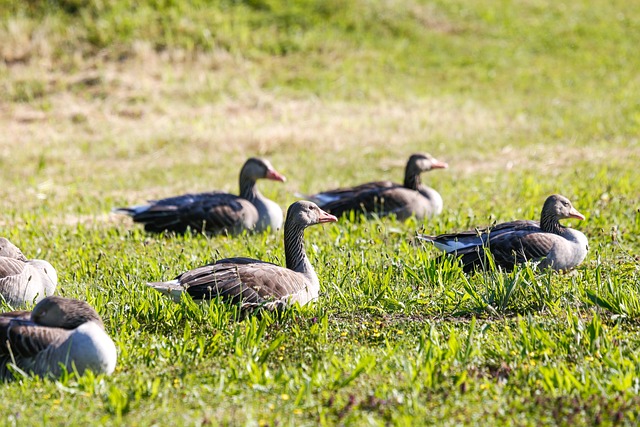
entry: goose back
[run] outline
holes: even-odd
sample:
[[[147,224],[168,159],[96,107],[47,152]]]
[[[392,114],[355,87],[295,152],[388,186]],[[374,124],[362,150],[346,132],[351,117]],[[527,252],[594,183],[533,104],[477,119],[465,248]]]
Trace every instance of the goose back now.
[[[399,185],[389,181],[378,181],[361,184],[356,186],[340,188],[326,191],[313,195],[309,196],[310,200],[316,203],[323,208],[332,203],[342,200],[347,200],[358,197],[358,195],[371,191],[380,191],[386,188],[394,187]]]
[[[158,233],[166,231],[182,234],[189,230],[212,234],[237,234],[244,230],[253,230],[258,222],[258,212],[255,206],[247,200],[235,195],[224,193],[206,193],[174,197],[172,201],[162,200],[148,206],[133,215],[134,222],[145,223],[145,231]]]

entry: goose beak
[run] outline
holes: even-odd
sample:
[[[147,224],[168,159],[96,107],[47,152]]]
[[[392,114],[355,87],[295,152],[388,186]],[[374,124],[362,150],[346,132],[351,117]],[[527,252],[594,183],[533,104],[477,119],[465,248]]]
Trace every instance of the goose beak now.
[[[282,182],[286,182],[286,176],[282,175],[275,170],[273,169],[269,169],[266,174],[266,178],[268,179],[277,181]]]
[[[322,210],[320,210],[320,214],[318,218],[318,223],[335,222],[339,221],[337,217],[326,212]]]
[[[439,161],[434,159],[432,162],[432,164],[431,168],[434,169],[444,169],[448,168],[448,164],[445,162]]]
[[[575,209],[573,206],[569,213],[569,218],[573,218],[581,220],[585,220],[585,216]]]

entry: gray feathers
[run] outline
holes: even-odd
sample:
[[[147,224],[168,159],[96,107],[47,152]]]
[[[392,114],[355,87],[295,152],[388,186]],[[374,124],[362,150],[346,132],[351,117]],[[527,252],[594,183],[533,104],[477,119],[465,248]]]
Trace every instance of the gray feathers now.
[[[100,317],[86,302],[54,296],[45,298],[37,304],[32,312],[20,311],[0,314],[0,379],[6,380],[14,378],[10,365],[24,372],[42,376],[58,377],[64,368],[69,372],[75,369],[81,374],[88,369],[96,373],[112,373],[115,367],[117,357],[115,345],[104,330]]]
[[[5,238],[0,238],[0,295],[5,302],[15,307],[21,307],[32,302],[37,302],[54,293],[57,285],[57,273],[51,264],[43,260],[28,260],[19,249]]]
[[[261,232],[269,228],[273,230],[279,229],[282,224],[282,211],[277,204],[265,198],[256,187],[257,179],[268,179],[285,182],[284,176],[280,175],[266,159],[249,158],[245,163],[241,171],[239,180],[240,190],[239,196],[218,191],[183,195],[152,201],[149,204],[115,209],[115,212],[126,214],[132,217],[134,221],[145,225],[145,230],[149,232],[160,232],[167,231],[184,234],[187,230],[209,234],[238,234],[245,230]]]
[[[303,305],[316,298],[319,291],[319,282],[314,270],[307,258],[304,248],[303,237],[304,229],[310,225],[336,221],[335,217],[324,212],[311,202],[301,201],[293,204],[289,209],[285,226],[285,251],[288,269],[271,263],[248,258],[227,258],[183,273],[174,280],[165,282],[148,283],[155,289],[178,299],[181,293],[186,293],[194,299],[201,300],[219,299],[230,304],[237,304],[245,311],[260,307],[269,309],[280,308],[296,302]]]
[[[509,270],[518,264],[528,261],[537,262],[540,268],[552,268],[556,270],[569,270],[580,264],[586,256],[588,249],[588,241],[584,234],[576,230],[560,225],[559,220],[567,218],[585,219],[583,215],[578,212],[564,196],[552,195],[546,200],[542,210],[540,222],[525,220],[520,220],[503,223],[485,229],[435,236],[419,235],[419,239],[430,242],[448,254],[459,257],[466,272],[487,266],[486,251],[490,252],[497,266]]]
[[[427,154],[414,154],[409,158],[405,170],[405,179],[402,185],[387,181],[370,182],[356,186],[336,189],[327,191],[310,196],[310,199],[318,203],[321,208],[339,217],[346,213],[354,211],[372,215],[385,216],[394,215],[401,221],[413,216],[419,219],[440,214],[443,206],[442,198],[437,191],[421,183],[420,173],[435,169],[448,167],[446,163],[439,161]]]

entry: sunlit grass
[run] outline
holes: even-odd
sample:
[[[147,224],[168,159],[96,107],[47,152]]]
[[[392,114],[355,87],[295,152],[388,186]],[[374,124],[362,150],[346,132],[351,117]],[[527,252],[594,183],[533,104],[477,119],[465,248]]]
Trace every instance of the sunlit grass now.
[[[554,424],[637,424],[640,362],[638,354],[640,215],[638,68],[638,8],[631,2],[367,1],[270,1],[170,2],[20,2],[0,0],[0,160],[1,234],[15,242],[27,256],[47,259],[58,269],[61,295],[85,299],[98,309],[120,352],[116,371],[111,377],[69,374],[57,381],[26,378],[0,387],[0,408],[8,424],[213,425]],[[449,163],[451,168],[422,176],[444,196],[444,214],[425,223],[387,219],[311,227],[306,233],[308,254],[322,283],[317,303],[237,323],[236,307],[169,300],[145,285],[226,256],[249,256],[284,265],[282,233],[228,237],[149,236],[127,219],[110,213],[111,208],[184,192],[216,189],[237,192],[239,168],[248,156],[265,155],[288,179],[287,184],[260,182],[261,191],[284,207],[302,194],[381,178],[400,182],[408,155],[424,150]],[[466,276],[454,260],[412,240],[417,231],[434,234],[485,226],[514,219],[537,219],[544,199],[553,192],[566,195],[587,220],[566,222],[589,236],[590,252],[585,262],[571,273],[540,272],[527,265],[508,273],[488,269]]]

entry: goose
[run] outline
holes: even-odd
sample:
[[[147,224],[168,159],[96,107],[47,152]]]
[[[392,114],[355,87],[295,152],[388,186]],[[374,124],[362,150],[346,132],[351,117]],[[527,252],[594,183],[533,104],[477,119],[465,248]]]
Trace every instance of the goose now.
[[[315,202],[323,209],[339,217],[349,212],[363,212],[368,215],[375,214],[379,216],[396,215],[397,219],[402,221],[412,216],[421,219],[440,214],[443,207],[443,202],[439,193],[435,190],[422,184],[420,174],[434,169],[443,169],[448,167],[447,163],[439,161],[428,154],[412,154],[408,160],[405,170],[405,176],[403,185],[387,181],[371,182],[352,187],[347,187],[326,191],[310,196],[309,199]]]
[[[257,308],[264,308],[270,310],[281,309],[297,302],[302,306],[317,298],[319,293],[319,280],[305,252],[303,238],[305,229],[311,225],[337,221],[336,217],[321,210],[316,204],[306,201],[299,201],[292,204],[288,210],[284,227],[284,242],[286,262],[286,268],[267,262],[243,257],[220,259],[214,263],[191,270],[181,274],[171,281],[148,283],[149,286],[171,297],[178,302],[184,292],[196,300],[205,300],[219,298],[226,302],[240,305],[241,313],[246,313]]]
[[[430,242],[449,255],[459,256],[462,262],[464,271],[469,272],[486,265],[485,248],[492,254],[496,265],[509,271],[517,264],[532,260],[541,269],[549,268],[566,271],[575,268],[585,259],[588,251],[588,239],[582,232],[561,225],[558,220],[572,218],[584,220],[585,216],[575,209],[565,196],[554,194],[546,199],[542,209],[540,222],[528,220],[519,220],[498,224],[485,229],[435,236],[418,235],[418,239]]]
[[[211,234],[237,234],[245,230],[262,232],[270,228],[275,231],[282,226],[283,214],[279,205],[263,196],[256,186],[256,180],[265,178],[285,183],[286,178],[275,170],[268,160],[257,158],[249,158],[242,167],[239,178],[240,190],[239,196],[217,191],[183,195],[150,201],[148,204],[114,209],[115,213],[122,213],[131,216],[134,222],[143,223],[147,232],[159,232],[168,231],[182,234],[189,230]]]
[[[27,259],[19,248],[6,238],[0,236],[0,257],[6,257],[16,259],[27,262]]]
[[[17,311],[0,314],[0,379],[5,380],[13,379],[16,368],[26,373],[32,373],[38,376],[59,377],[65,370],[69,372],[75,370],[81,375],[88,369],[96,373],[110,374],[114,371],[117,357],[116,347],[105,331],[101,318],[87,302],[56,296],[49,296],[40,301],[31,312],[25,311]]]
[[[0,297],[8,304],[13,307],[22,307],[29,303],[38,302],[47,296],[52,295],[55,291],[58,279],[56,271],[49,262],[42,260],[28,260],[18,248],[6,238],[0,236]]]

